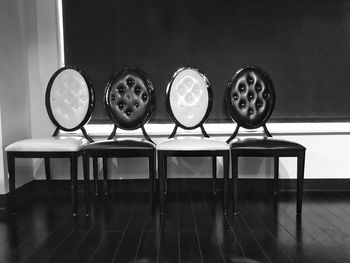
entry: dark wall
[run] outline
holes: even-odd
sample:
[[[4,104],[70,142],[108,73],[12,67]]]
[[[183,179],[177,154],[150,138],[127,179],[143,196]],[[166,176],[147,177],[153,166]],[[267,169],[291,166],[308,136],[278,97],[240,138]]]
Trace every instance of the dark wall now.
[[[157,103],[153,121],[158,122],[170,121],[166,113],[165,104],[165,94],[166,86],[173,73],[181,66],[196,66],[207,75],[214,92],[214,101],[213,110],[210,116],[210,121],[229,121],[223,102],[225,86],[230,76],[241,67],[247,65],[257,65],[269,73],[275,85],[276,93],[276,107],[271,119],[275,121],[329,121],[350,120],[350,31],[350,5],[347,1],[333,0],[286,0],[272,1],[250,0],[239,1],[231,0],[117,0],[92,1],[80,0],[64,0],[65,57],[67,65],[75,65],[86,71],[92,79],[97,93],[97,106],[92,120],[98,122],[108,121],[102,103],[104,87],[112,73],[126,66],[135,66],[147,71],[154,83],[157,96]]]

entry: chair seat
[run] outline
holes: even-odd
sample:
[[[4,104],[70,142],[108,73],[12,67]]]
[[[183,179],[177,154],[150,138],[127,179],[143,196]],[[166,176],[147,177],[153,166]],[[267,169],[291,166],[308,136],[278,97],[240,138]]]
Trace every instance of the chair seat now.
[[[169,139],[158,144],[157,146],[157,150],[161,150],[168,151],[166,150],[175,151],[203,151],[210,150],[208,151],[224,150],[228,150],[230,149],[228,144],[224,142],[216,140],[210,138],[200,137],[178,137],[170,139]]]
[[[56,137],[40,138],[20,140],[9,145],[4,149],[8,152],[75,152],[80,151],[82,147],[88,144],[88,140],[83,137],[77,136],[58,136]]]
[[[305,147],[297,143],[288,141],[269,138],[246,138],[242,139],[237,139],[233,140],[230,144],[230,148],[233,150],[245,150],[250,151],[269,150],[273,151],[294,150],[305,150]]]
[[[121,150],[123,149],[128,150],[132,149],[135,150],[139,149],[140,150],[155,149],[155,145],[149,141],[143,140],[122,139],[117,139],[119,140],[106,140],[92,143],[88,145],[83,149],[88,150]]]

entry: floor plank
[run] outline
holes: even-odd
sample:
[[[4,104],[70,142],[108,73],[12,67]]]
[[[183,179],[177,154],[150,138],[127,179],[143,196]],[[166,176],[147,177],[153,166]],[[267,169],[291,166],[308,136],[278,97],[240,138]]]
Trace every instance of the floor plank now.
[[[43,194],[33,195],[28,201],[24,200],[18,205],[19,213],[13,217],[0,212],[0,262],[5,263],[32,262],[135,262],[139,263],[148,262],[171,263],[196,262],[283,263],[303,262],[312,263],[348,263],[350,259],[350,194],[346,192],[305,192],[302,218],[298,221],[295,214],[295,193],[280,193],[276,199],[271,193],[259,192],[239,193],[238,208],[239,215],[233,216],[232,212],[227,215],[223,215],[222,192],[217,193],[193,191],[189,192],[167,192],[167,214],[160,214],[158,208],[150,216],[147,193],[133,193],[111,194],[109,198],[99,197],[93,199],[91,216],[87,218],[83,212],[73,218],[71,214],[70,197],[69,193],[59,193],[53,198],[48,198]],[[78,211],[84,211],[84,195],[79,194]],[[232,199],[228,203],[232,208]]]

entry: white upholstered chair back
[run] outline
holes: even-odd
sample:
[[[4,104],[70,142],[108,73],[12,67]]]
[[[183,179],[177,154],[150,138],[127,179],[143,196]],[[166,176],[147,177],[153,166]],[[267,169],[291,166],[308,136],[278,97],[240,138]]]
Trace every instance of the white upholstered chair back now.
[[[59,70],[52,76],[49,82],[46,93],[46,107],[51,120],[58,128],[68,131],[77,130],[87,123],[91,115],[93,108],[93,92],[91,83],[86,74],[77,69],[65,67]]]
[[[167,104],[169,113],[174,122],[181,127],[187,129],[193,129],[203,124],[208,116],[211,109],[212,97],[209,83],[206,77],[195,68],[181,68],[175,73],[171,82],[169,83],[167,93]]]

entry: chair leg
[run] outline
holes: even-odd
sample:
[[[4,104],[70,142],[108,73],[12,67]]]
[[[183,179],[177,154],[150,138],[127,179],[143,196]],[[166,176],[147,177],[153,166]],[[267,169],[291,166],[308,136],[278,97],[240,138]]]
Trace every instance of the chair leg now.
[[[213,176],[212,187],[212,191],[215,196],[216,193],[216,186],[217,170],[217,158],[218,157],[214,156],[212,158],[212,172]]]
[[[50,195],[52,195],[52,182],[51,178],[50,163],[50,158],[44,158],[45,166],[45,171],[47,186],[49,196]]]
[[[72,208],[72,212],[73,216],[76,216],[77,214],[77,156],[78,155],[74,154],[70,157],[70,166],[71,184],[71,190]]]
[[[9,213],[13,214],[14,215],[16,214],[15,203],[16,196],[15,195],[15,159],[13,155],[9,153],[7,155],[8,164],[9,180],[9,192],[8,209]]]
[[[224,213],[227,214],[228,212],[228,188],[229,170],[229,152],[227,153],[225,153],[223,157],[223,168],[224,186]],[[216,162],[216,157],[215,160]]]
[[[297,165],[297,205],[296,212],[297,216],[301,216],[302,210],[303,189],[304,172],[305,160],[305,151],[298,156]]]
[[[237,194],[238,189],[237,185],[238,181],[238,156],[231,153],[232,167],[232,179],[233,203],[233,214],[236,215],[238,214],[237,209],[237,202],[238,192]]]
[[[167,158],[165,158],[163,165],[164,168],[163,169],[164,186],[164,194],[166,195],[168,191],[167,176]]]
[[[108,177],[108,159],[105,157],[103,157],[103,178],[104,192],[105,196],[108,196],[109,192]]]
[[[154,212],[154,201],[155,183],[155,168],[156,164],[155,162],[156,158],[155,156],[155,152],[153,152],[149,158],[149,188],[150,186],[149,193],[150,210],[150,214],[153,214]]]
[[[279,171],[279,157],[274,157],[274,195],[277,196],[278,192],[278,188],[280,187],[278,187]]]
[[[160,212],[162,215],[165,211],[164,210],[164,201],[165,197],[164,186],[164,170],[165,157],[164,157],[162,152],[160,150],[158,153],[158,168],[159,186],[159,196],[160,200],[159,204],[160,208]]]
[[[93,159],[93,174],[94,182],[95,192],[95,196],[98,196],[99,195],[98,182],[98,159],[99,158],[95,157]]]
[[[90,214],[90,187],[89,183],[90,179],[89,162],[89,155],[85,152],[84,151],[83,158],[83,171],[84,177],[85,195],[85,202],[86,216],[89,216]],[[97,158],[94,158],[94,160],[96,159],[97,161]]]

